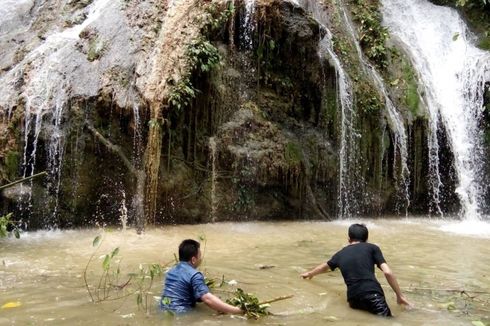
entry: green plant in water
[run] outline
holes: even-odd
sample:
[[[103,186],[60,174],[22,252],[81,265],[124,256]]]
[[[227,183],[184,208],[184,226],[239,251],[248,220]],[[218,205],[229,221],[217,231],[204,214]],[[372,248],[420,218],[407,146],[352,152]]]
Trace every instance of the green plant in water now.
[[[13,234],[17,239],[20,238],[20,229],[17,223],[11,220],[11,216],[14,214],[10,213],[4,216],[0,216],[0,238],[4,238],[12,235]]]
[[[131,296],[135,296],[137,306],[148,313],[150,309],[152,300],[150,298],[152,294],[151,290],[155,278],[162,275],[164,266],[157,264],[140,264],[137,271],[128,273],[124,276],[121,270],[120,265],[121,260],[118,256],[119,252],[119,248],[113,249],[110,253],[103,255],[102,266],[102,273],[94,284],[90,284],[87,277],[87,273],[94,257],[102,242],[102,238],[99,234],[92,242],[92,246],[96,248],[86,265],[83,275],[85,286],[93,304],[111,300],[123,299]]]

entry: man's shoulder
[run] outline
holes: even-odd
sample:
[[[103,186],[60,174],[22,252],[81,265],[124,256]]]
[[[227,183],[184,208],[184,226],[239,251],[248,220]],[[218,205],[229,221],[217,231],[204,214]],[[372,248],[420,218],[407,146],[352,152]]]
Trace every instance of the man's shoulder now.
[[[166,273],[169,274],[174,274],[187,277],[189,278],[200,272],[193,267],[189,264],[185,262],[180,262],[172,268]]]
[[[365,242],[365,243],[368,247],[376,249],[380,249],[380,247],[376,244],[368,242]]]
[[[346,254],[359,251],[359,250],[364,251],[380,250],[379,246],[375,244],[367,242],[360,242],[355,244],[346,246],[337,252],[339,253],[337,254]]]

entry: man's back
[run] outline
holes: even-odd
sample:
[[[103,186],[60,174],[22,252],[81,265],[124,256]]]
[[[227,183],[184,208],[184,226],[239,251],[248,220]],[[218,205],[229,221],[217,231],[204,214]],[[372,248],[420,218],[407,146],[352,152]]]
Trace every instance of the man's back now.
[[[205,294],[209,292],[208,288],[205,284],[203,275],[189,264],[186,262],[180,262],[168,272],[166,273],[165,285],[162,297],[161,308],[179,313],[185,312],[194,307],[197,301]]]
[[[359,242],[345,247],[334,255],[328,262],[330,269],[340,268],[342,275],[347,286],[347,298],[350,300],[364,293],[378,293],[383,294],[383,291],[379,283],[376,279],[374,272],[374,265],[380,266],[385,260],[378,246],[365,242]]]

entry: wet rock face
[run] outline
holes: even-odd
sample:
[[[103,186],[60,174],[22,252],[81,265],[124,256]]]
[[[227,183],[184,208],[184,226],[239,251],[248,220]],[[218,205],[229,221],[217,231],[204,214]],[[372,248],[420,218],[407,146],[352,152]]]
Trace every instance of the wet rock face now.
[[[234,28],[230,26],[211,38],[222,54],[223,67],[211,73],[192,77],[193,85],[201,91],[190,106],[181,111],[165,112],[166,126],[163,143],[157,222],[203,222],[213,218],[224,220],[251,218],[313,218],[333,216],[335,212],[337,130],[332,125],[336,99],[335,70],[318,58],[317,45],[323,31],[302,9],[286,1],[259,1],[253,49],[244,49],[231,34],[241,34],[241,11],[237,9]],[[153,68],[164,55],[157,49],[173,48],[161,36],[161,25],[185,14],[174,7],[166,17],[166,1],[121,1],[95,0],[91,2],[70,1],[25,2],[12,16],[12,22],[0,41],[7,54],[1,59],[0,104],[2,115],[11,110],[16,117],[17,128],[28,134],[27,162],[35,140],[38,147],[36,170],[55,168],[47,180],[37,181],[33,197],[36,202],[29,214],[38,217],[38,226],[43,226],[43,212],[56,209],[59,215],[52,220],[57,226],[118,222],[121,205],[128,205],[130,222],[135,220],[131,202],[136,190],[134,180],[118,156],[102,143],[102,137],[122,150],[136,168],[142,166],[148,116],[144,109],[147,105],[142,96]],[[216,135],[217,203],[216,216],[211,217],[210,186],[211,161],[208,138]],[[173,60],[166,62],[171,75],[182,67]],[[184,37],[174,34],[176,42],[185,38],[187,24],[179,19]],[[102,135],[96,139],[86,126],[87,121]],[[62,170],[60,187],[56,187],[57,163]],[[17,152],[22,153],[22,134],[17,136]],[[151,82],[164,83],[167,77],[162,77]],[[60,143],[53,135],[62,135]],[[23,42],[11,43],[14,38]],[[23,54],[14,58],[20,50]],[[27,125],[23,118],[30,119]]]
[[[335,213],[335,184],[336,177],[335,134],[326,132],[327,109],[322,94],[328,92],[331,102],[335,102],[335,73],[327,62],[321,62],[317,52],[318,41],[322,33],[317,23],[313,22],[303,10],[285,1],[259,1],[255,10],[256,16],[252,47],[243,44],[241,35],[246,15],[241,8],[237,8],[232,39],[226,35],[216,42],[230,42],[227,48],[220,47],[224,67],[217,72],[196,82],[201,92],[192,108],[186,109],[182,120],[172,120],[172,145],[165,138],[164,145],[180,149],[174,154],[191,165],[206,167],[208,172],[202,180],[179,164],[171,163],[174,169],[168,172],[169,177],[182,180],[177,184],[169,179],[164,183],[167,200],[162,195],[161,202],[173,210],[172,220],[193,221],[193,212],[203,207],[210,211],[210,198],[215,197],[218,204],[213,217],[204,217],[219,220],[241,220],[249,218],[324,218]],[[210,194],[211,155],[207,138],[213,135],[217,144],[216,153],[215,172],[217,176],[214,194]],[[200,195],[189,197],[189,189],[194,189]],[[174,198],[187,198],[181,202]]]
[[[28,105],[50,107],[66,103],[71,97],[92,97],[102,93],[109,94],[120,107],[130,107],[128,98],[137,103],[142,101],[135,94],[132,86],[136,77],[134,73],[137,65],[147,59],[146,52],[158,34],[165,6],[151,1],[109,1],[105,0],[63,1],[22,1],[14,5],[2,8],[7,19],[2,20],[0,39],[0,82],[2,86],[0,106],[6,109],[16,106],[20,100],[25,100]]]
[[[197,91],[190,104],[177,110],[167,104],[170,80],[178,82],[186,70],[186,47],[200,32],[194,24],[203,14],[201,6],[210,2],[142,0],[56,0],[40,1],[16,0],[16,5],[0,9],[5,17],[0,28],[0,177],[3,181],[17,178],[24,160],[31,162],[35,143],[37,147],[36,171],[49,170],[49,179],[35,181],[31,194],[35,202],[30,213],[33,226],[43,227],[43,212],[56,210],[59,216],[50,217],[57,226],[67,226],[98,223],[118,223],[122,210],[128,209],[129,223],[135,222],[137,189],[133,170],[144,171],[149,124],[161,123],[162,135],[157,201],[157,223],[190,223],[225,220],[304,218],[330,218],[335,216],[338,204],[340,118],[335,69],[318,55],[318,42],[325,32],[304,10],[286,0],[257,0],[251,46],[241,44],[245,16],[244,1],[234,1],[237,7],[233,18],[217,32],[206,37],[222,56],[221,64],[211,71],[191,74],[189,80]],[[383,118],[379,112],[361,115],[362,123],[356,126],[367,157],[387,156],[375,170],[371,161],[361,162],[363,173],[370,176],[365,202],[360,203],[369,215],[395,211],[393,183],[394,150],[388,135],[379,136]],[[414,201],[417,211],[426,212],[426,174],[424,141],[427,132],[426,125],[413,126],[413,146],[416,157],[411,182],[418,197]],[[12,203],[26,197],[15,192],[3,194]],[[162,116],[154,119],[150,105],[155,103]],[[58,175],[62,175],[60,185],[56,187]]]

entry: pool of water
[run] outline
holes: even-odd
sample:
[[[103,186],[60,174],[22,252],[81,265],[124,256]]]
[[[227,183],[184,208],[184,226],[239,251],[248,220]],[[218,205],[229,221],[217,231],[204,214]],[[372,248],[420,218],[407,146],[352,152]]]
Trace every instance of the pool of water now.
[[[0,306],[10,303],[17,307],[0,309],[0,325],[34,325],[45,324],[87,325],[97,323],[103,325],[244,325],[248,324],[269,325],[316,325],[330,323],[338,325],[471,325],[472,321],[490,322],[490,227],[486,222],[469,229],[462,224],[426,219],[397,219],[393,220],[361,220],[368,226],[370,233],[369,241],[378,244],[409,300],[416,306],[412,309],[406,310],[396,305],[394,294],[381,273],[377,273],[395,318],[386,319],[350,309],[346,301],[345,286],[339,271],[323,274],[309,281],[300,279],[299,274],[325,261],[347,243],[347,228],[353,221],[315,222],[279,222],[221,223],[201,225],[172,226],[148,230],[144,235],[138,235],[132,230],[98,230],[40,231],[21,234],[21,239],[0,239]],[[120,260],[121,285],[129,272],[138,271],[140,264],[171,262],[181,239],[205,237],[204,261],[200,268],[210,278],[222,279],[233,284],[214,289],[214,293],[225,299],[236,286],[255,294],[262,300],[293,294],[293,298],[271,304],[270,310],[274,315],[255,321],[247,321],[238,316],[219,315],[201,304],[190,314],[177,317],[168,316],[158,311],[153,296],[158,297],[162,289],[163,276],[158,277],[149,291],[148,313],[137,307],[135,295],[120,299],[113,297],[96,304],[92,303],[84,282],[83,272],[94,250],[91,242],[101,233],[103,240],[87,270],[87,282],[93,291],[98,285],[102,271],[103,255],[117,247],[121,250],[115,259]]]

